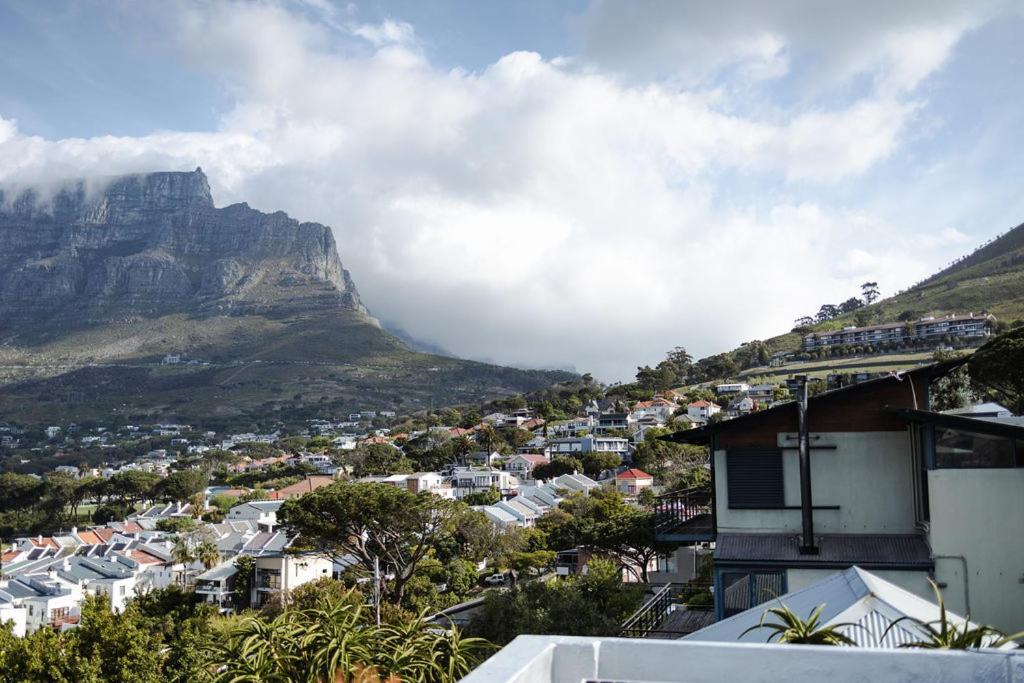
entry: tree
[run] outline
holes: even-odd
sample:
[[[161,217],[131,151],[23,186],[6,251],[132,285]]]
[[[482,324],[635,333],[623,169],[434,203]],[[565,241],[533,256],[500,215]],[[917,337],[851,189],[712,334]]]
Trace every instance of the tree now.
[[[971,377],[965,364],[950,371],[944,376],[934,381],[929,391],[930,409],[937,411],[944,411],[962,408],[971,404],[976,399],[971,384]],[[942,362],[962,357],[960,353],[940,351],[933,353],[933,361]]]
[[[865,303],[856,297],[851,297],[840,304],[839,304],[838,308],[840,312],[845,314],[854,312],[863,307]]]
[[[170,517],[161,519],[157,521],[156,526],[157,530],[169,532],[180,533],[191,531],[195,529],[197,524],[193,517],[180,516],[178,517]]]
[[[9,515],[13,531],[25,531],[27,521],[32,509],[42,495],[43,483],[33,476],[11,473],[0,474],[0,512],[6,513],[5,517]]]
[[[154,492],[154,496],[168,502],[181,501],[188,501],[192,496],[205,490],[209,482],[209,476],[206,470],[200,469],[188,469],[173,472],[161,481],[157,486]]]
[[[235,558],[234,565],[237,571],[233,588],[233,599],[236,609],[243,609],[250,606],[256,565],[255,560],[252,556],[242,554]]]
[[[379,561],[384,571],[394,574],[394,580],[383,589],[393,602],[400,603],[405,586],[433,546],[452,532],[453,524],[463,506],[426,492],[416,493],[384,484],[339,482],[286,502],[277,514],[287,531],[301,535],[300,543],[337,559],[350,555],[354,556],[366,572],[373,572],[375,558]]]
[[[635,584],[623,583],[613,562],[594,557],[588,564],[588,573],[554,581],[535,581],[521,584],[506,591],[489,592],[479,610],[475,612],[467,628],[468,632],[500,645],[506,644],[522,633],[597,636],[617,636],[623,621],[638,607],[643,596],[643,588]]]
[[[383,680],[434,681],[440,683],[453,683],[463,677],[491,651],[489,644],[479,639],[463,637],[457,628],[446,630],[428,626],[421,618],[395,624],[375,625],[358,599],[324,600],[307,609],[285,610],[268,622],[255,616],[244,617],[222,639],[215,641],[211,659],[212,680],[216,683],[243,681],[372,681]]]
[[[1003,334],[987,342],[971,356],[968,365],[971,378],[982,390],[1001,402],[1005,402],[1015,414],[1024,414],[1024,326]]]
[[[117,498],[122,507],[133,508],[144,500],[154,497],[154,489],[161,480],[160,476],[154,473],[137,470],[127,470],[116,473],[108,479],[104,488],[104,493],[109,497]]]
[[[839,314],[839,310],[835,305],[829,304],[825,304],[820,307],[819,311],[816,315],[816,321],[820,323],[833,319]]]
[[[492,486],[489,490],[471,493],[463,497],[462,502],[468,506],[491,505],[498,503],[501,499],[501,495],[497,488]]]
[[[565,474],[570,474],[583,471],[583,466],[580,460],[574,457],[568,456],[554,457],[549,463],[542,463],[534,467],[532,474],[535,479],[540,480],[549,480]]]
[[[622,464],[622,458],[616,453],[600,451],[595,451],[585,455],[582,461],[583,469],[584,473],[590,476],[595,476],[606,470],[614,470]]]
[[[390,444],[371,444],[357,448],[351,455],[349,459],[354,463],[353,474],[357,477],[362,477],[374,475],[388,475],[403,472],[408,473],[412,472],[409,461],[405,459],[402,451]]]
[[[869,305],[879,298],[880,294],[877,282],[866,282],[861,285],[863,300]]]
[[[196,560],[200,562],[206,569],[210,569],[220,563],[221,559],[220,553],[216,543],[209,539],[204,539],[197,544],[194,553]]]

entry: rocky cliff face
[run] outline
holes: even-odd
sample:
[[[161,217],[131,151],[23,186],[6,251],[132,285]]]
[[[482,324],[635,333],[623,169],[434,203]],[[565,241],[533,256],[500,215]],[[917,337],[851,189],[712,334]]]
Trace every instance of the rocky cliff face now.
[[[8,334],[39,327],[116,322],[179,312],[198,314],[243,314],[338,308],[369,316],[347,271],[342,266],[330,228],[316,223],[301,223],[280,212],[266,215],[243,204],[215,208],[206,176],[199,168],[190,173],[164,172],[110,179],[99,191],[88,191],[85,182],[72,183],[45,201],[36,191],[14,193],[0,189],[0,332]]]

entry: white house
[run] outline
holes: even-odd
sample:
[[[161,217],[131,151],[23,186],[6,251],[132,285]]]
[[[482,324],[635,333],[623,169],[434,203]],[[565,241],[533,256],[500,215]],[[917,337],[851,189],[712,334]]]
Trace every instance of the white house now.
[[[277,512],[283,504],[282,499],[272,501],[252,501],[240,504],[230,508],[226,517],[228,521],[240,521],[247,520],[255,522],[258,526],[268,531],[272,531],[277,525]]]
[[[505,463],[505,469],[514,474],[517,478],[524,479],[530,479],[533,469],[538,465],[548,463],[550,459],[541,454],[533,453],[521,453],[510,457]]]
[[[693,421],[703,423],[708,421],[712,415],[719,413],[721,411],[721,407],[711,401],[699,400],[687,404],[687,417]]]

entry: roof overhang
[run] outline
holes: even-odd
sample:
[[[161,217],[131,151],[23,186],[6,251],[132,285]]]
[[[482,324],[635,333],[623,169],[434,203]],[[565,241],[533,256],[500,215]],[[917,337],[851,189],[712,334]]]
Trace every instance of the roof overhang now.
[[[1024,440],[1024,426],[991,420],[906,408],[887,408],[886,410],[911,422],[922,424],[932,424],[937,426],[966,431],[1010,438]]]

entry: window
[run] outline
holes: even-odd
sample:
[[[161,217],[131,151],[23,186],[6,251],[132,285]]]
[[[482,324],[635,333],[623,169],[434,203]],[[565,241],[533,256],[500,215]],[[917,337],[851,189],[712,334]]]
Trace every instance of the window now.
[[[728,617],[739,613],[775,598],[785,593],[785,577],[784,572],[778,571],[723,571],[721,575],[721,594],[720,599],[724,617]]]
[[[784,507],[783,469],[782,454],[779,449],[744,449],[727,451],[727,481],[728,503],[730,509],[767,509]]]
[[[935,447],[936,467],[941,468],[1005,468],[1024,467],[1024,442],[1014,440],[1010,438],[940,427],[935,428]]]
[[[62,607],[50,610],[50,621],[53,622],[66,617],[69,615],[70,609],[69,607]]]

